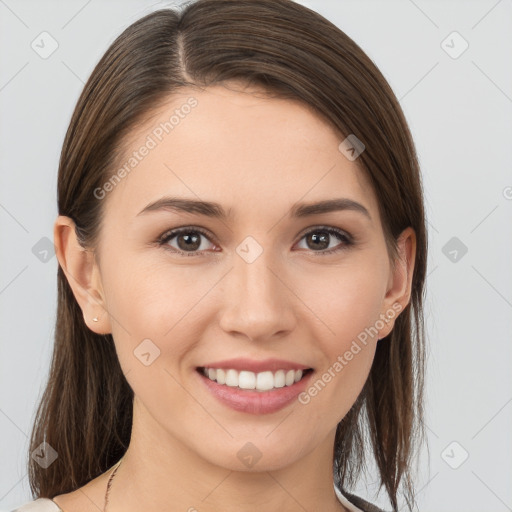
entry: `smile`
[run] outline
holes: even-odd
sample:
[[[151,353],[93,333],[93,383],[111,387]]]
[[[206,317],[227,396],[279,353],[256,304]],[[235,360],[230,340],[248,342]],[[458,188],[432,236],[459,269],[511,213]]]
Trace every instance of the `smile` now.
[[[198,369],[204,376],[220,385],[232,387],[245,390],[252,390],[262,392],[291,386],[295,383],[300,381],[306,374],[311,372],[312,368],[304,370],[300,369],[292,369],[288,370],[280,369],[274,372],[270,371],[265,371],[257,373],[245,370],[239,371],[232,369],[210,368],[200,367]]]

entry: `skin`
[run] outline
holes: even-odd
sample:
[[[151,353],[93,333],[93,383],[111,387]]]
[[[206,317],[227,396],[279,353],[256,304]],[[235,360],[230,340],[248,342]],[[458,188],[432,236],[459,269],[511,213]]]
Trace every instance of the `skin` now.
[[[336,426],[352,406],[367,379],[378,340],[390,334],[396,314],[308,404],[294,403],[273,414],[254,415],[232,410],[216,400],[198,380],[195,368],[211,361],[241,356],[260,360],[275,357],[302,363],[316,369],[315,382],[351,345],[356,336],[399,305],[403,309],[409,301],[416,246],[414,231],[408,227],[399,238],[399,260],[394,271],[388,256],[375,195],[361,169],[337,149],[343,137],[304,104],[291,100],[266,98],[256,90],[232,85],[185,90],[169,99],[149,121],[135,129],[127,144],[127,155],[141,146],[154,128],[192,95],[199,103],[104,199],[105,217],[98,248],[99,261],[77,244],[71,218],[58,216],[54,231],[57,256],[82,310],[85,323],[94,333],[112,333],[122,369],[135,394],[131,444],[112,483],[108,512],[172,510],[214,512],[345,510],[333,493],[332,456]],[[137,215],[148,203],[167,195],[219,202],[232,216],[225,221],[185,212],[159,211]],[[109,471],[75,491],[53,499],[67,512],[102,510]],[[339,197],[346,197],[365,205],[372,219],[356,211],[344,210],[295,219],[287,215],[297,201],[313,202]],[[167,230],[187,226],[201,227],[211,233],[210,239],[199,234],[202,243],[195,256],[180,256],[176,251],[185,246],[176,237],[160,247],[154,241]],[[328,256],[305,235],[322,226],[338,228],[352,234],[356,243]],[[161,350],[159,357],[145,367],[132,351],[147,337]],[[235,250],[248,235],[254,238],[264,251],[253,263],[247,263]],[[245,467],[236,454],[249,441],[263,454],[252,468]],[[331,234],[329,249],[345,244]]]

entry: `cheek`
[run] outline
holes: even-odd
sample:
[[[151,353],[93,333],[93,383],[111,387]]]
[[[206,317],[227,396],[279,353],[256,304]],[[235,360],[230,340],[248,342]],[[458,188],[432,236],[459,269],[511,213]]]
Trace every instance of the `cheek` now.
[[[112,257],[105,264],[104,289],[111,318],[111,327],[121,365],[124,369],[139,368],[140,362],[136,359],[137,353],[147,347],[150,352],[162,357],[155,358],[154,366],[160,366],[167,355],[171,352],[176,368],[190,349],[190,340],[197,339],[206,319],[200,303],[211,288],[213,279],[198,279],[198,268],[182,266],[171,269],[167,261],[150,261],[139,258],[131,258]]]
[[[134,330],[140,331],[141,328],[156,337],[162,337],[193,305],[208,289],[207,284],[197,278],[197,268],[183,266],[174,268],[167,262],[161,259],[157,260],[140,257],[111,258],[105,273],[107,279],[104,287],[109,303],[109,311],[123,319],[127,326],[132,325]]]
[[[314,327],[313,337],[323,357],[323,363],[316,378],[303,396],[303,404],[310,402],[317,404],[316,412],[311,410],[312,414],[332,414],[339,420],[347,413],[361,391],[368,376],[373,360],[378,339],[378,330],[376,326],[382,306],[387,276],[385,272],[385,265],[375,261],[373,265],[349,266],[316,274],[315,279],[316,286],[312,288],[310,280],[308,286],[304,284],[299,292],[305,303],[310,305],[317,318],[309,324]]]
[[[337,353],[349,346],[351,341],[372,327],[379,318],[385,293],[387,278],[385,263],[377,258],[373,260],[367,257],[364,262],[362,259],[355,264],[348,264],[337,267],[330,267],[316,273],[313,279],[305,279],[301,284],[298,294],[317,316],[319,321],[324,327],[321,339],[325,340],[330,353]]]

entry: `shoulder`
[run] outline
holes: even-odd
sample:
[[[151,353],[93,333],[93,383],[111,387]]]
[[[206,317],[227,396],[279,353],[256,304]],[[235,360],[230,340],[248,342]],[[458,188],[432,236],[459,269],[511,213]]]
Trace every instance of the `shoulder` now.
[[[50,499],[46,498],[40,498],[33,501],[26,503],[11,512],[63,512],[61,508],[54,502]]]

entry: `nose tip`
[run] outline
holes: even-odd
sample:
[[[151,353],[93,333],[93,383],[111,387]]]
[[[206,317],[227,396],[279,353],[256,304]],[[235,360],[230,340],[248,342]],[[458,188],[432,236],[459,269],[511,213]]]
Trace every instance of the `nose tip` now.
[[[283,284],[278,272],[264,256],[260,255],[257,259],[250,263],[241,257],[235,264],[233,269],[227,277],[227,282],[224,287],[224,307],[221,318],[221,327],[227,332],[236,332],[241,333],[252,340],[263,339],[292,329],[295,321],[290,300],[290,293]]]

